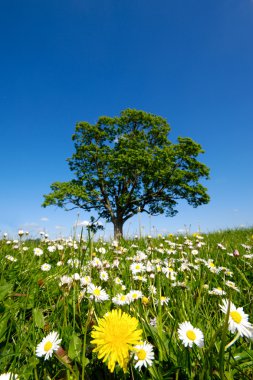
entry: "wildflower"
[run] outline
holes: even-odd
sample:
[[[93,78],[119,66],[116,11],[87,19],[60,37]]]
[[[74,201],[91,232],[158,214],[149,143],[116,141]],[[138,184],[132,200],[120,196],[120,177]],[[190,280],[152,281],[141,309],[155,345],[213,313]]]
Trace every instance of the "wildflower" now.
[[[80,278],[81,287],[82,286],[86,286],[91,283],[91,277],[86,275],[86,276]]]
[[[201,330],[192,326],[193,325],[189,322],[187,321],[180,324],[178,330],[179,339],[183,342],[184,346],[187,347],[187,346],[192,347],[194,343],[199,347],[203,347],[204,343],[204,338],[203,334]]]
[[[19,380],[19,379],[18,375],[8,372],[9,373],[5,373],[1,375],[0,376],[0,380]]]
[[[157,319],[155,318],[150,318],[150,325],[154,327],[158,326],[157,325]]]
[[[142,300],[142,303],[145,307],[149,302],[149,298],[145,296],[143,296],[141,302]]]
[[[78,281],[80,280],[80,276],[79,273],[74,273],[72,276],[73,280]]]
[[[60,279],[59,287],[60,286],[66,285],[70,287],[73,281],[74,280],[70,277],[66,275],[63,275]]]
[[[113,373],[116,363],[126,372],[126,367],[129,360],[129,351],[133,350],[134,346],[140,344],[142,332],[142,330],[138,328],[138,320],[125,313],[120,310],[113,310],[105,314],[104,317],[98,320],[98,326],[94,326],[91,335],[93,339],[91,342],[97,346],[93,350],[94,352],[98,352],[98,358],[103,360],[103,362],[107,362],[108,369]]]
[[[109,277],[107,272],[105,271],[101,271],[100,274],[100,279],[104,281],[107,281]]]
[[[49,271],[51,269],[51,265],[47,263],[45,263],[41,266],[41,270],[44,271]]]
[[[44,338],[43,339],[41,343],[39,343],[36,349],[36,356],[40,357],[45,356],[45,360],[46,360],[51,357],[54,351],[58,350],[59,346],[60,348],[61,339],[59,339],[59,335],[58,332],[52,332],[49,334]]]
[[[169,298],[164,296],[161,296],[160,299],[160,304],[163,305],[167,305],[169,300]],[[155,303],[158,304],[159,302],[159,300],[156,300]]]
[[[141,263],[133,263],[130,265],[130,269],[134,275],[135,274],[145,271],[143,270],[145,269],[143,264]]]
[[[112,302],[117,305],[125,305],[130,303],[130,302],[129,298],[125,295],[120,293],[121,294],[118,294],[114,297],[112,298]]]
[[[52,245],[50,246],[48,246],[47,250],[51,253],[55,252],[56,250],[56,246]]]
[[[155,286],[154,285],[150,285],[149,288],[148,287],[150,293],[154,295],[157,293],[157,290]]]
[[[33,251],[35,256],[41,256],[43,254],[43,250],[40,248],[34,248],[34,250]]]
[[[248,315],[244,313],[243,309],[242,307],[236,308],[236,306],[231,302],[230,301],[229,319],[228,324],[229,322],[228,328],[233,334],[237,330],[240,336],[245,336],[249,338],[253,338],[253,326],[248,320]],[[222,300],[223,304],[224,305],[220,305],[220,307],[223,313],[227,314],[228,310],[229,302],[228,300]]]
[[[117,285],[121,285],[122,284],[122,280],[118,277],[117,276],[114,280],[114,281]]]
[[[234,282],[227,280],[225,283],[227,286],[239,292],[241,291],[239,289]]]
[[[21,229],[19,231],[18,229],[18,234],[21,238],[23,236],[25,232]]]
[[[109,296],[108,295],[105,291],[104,289],[103,289],[99,286],[95,286],[94,284],[90,283],[88,286],[87,292],[90,294],[90,298],[95,300],[95,301],[99,302],[103,301],[108,300]]]
[[[10,255],[6,255],[5,258],[10,261],[15,262],[17,261],[17,259]]]
[[[96,257],[92,260],[91,265],[94,267],[100,267],[101,269],[102,265],[102,261],[98,258]]]
[[[220,295],[224,295],[227,293],[223,290],[221,289],[223,288],[217,287],[219,288],[214,288],[210,291],[208,293],[212,295],[217,295],[222,296]]]
[[[106,253],[106,249],[104,247],[100,247],[99,249],[98,247],[98,252],[104,255]]]
[[[135,368],[137,368],[140,370],[142,366],[143,366],[147,367],[148,365],[151,366],[154,359],[154,357],[153,346],[149,343],[145,342],[142,344],[137,345],[133,348],[136,352],[134,358],[138,362],[135,364]]]
[[[136,300],[142,298],[143,295],[141,291],[137,290],[131,290],[127,295],[129,299],[131,302]]]

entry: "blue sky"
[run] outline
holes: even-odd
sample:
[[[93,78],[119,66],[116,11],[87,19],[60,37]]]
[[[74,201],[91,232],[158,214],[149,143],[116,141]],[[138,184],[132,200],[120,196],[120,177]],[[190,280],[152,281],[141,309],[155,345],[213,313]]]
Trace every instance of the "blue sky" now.
[[[194,209],[184,202],[180,203],[178,215],[173,218],[140,216],[143,233],[167,233],[185,229],[207,231],[242,226],[252,226],[253,205],[252,196],[253,179],[252,175],[253,107],[253,0],[136,0],[132,1],[118,0],[2,0],[0,12],[0,122],[1,138],[0,235],[7,231],[13,236],[20,227],[34,235],[43,228],[52,236],[70,234],[77,217],[77,211],[67,212],[54,207],[42,208],[43,194],[49,193],[51,182],[69,180],[71,176],[66,160],[73,152],[72,136],[76,122],[84,120],[94,124],[100,115],[117,116],[124,108],[135,108],[163,116],[171,126],[171,140],[175,141],[178,136],[188,136],[200,143],[206,152],[199,159],[211,168],[210,180],[206,183],[211,197],[210,204]],[[127,234],[139,233],[139,218],[134,218],[124,226]],[[89,214],[80,211],[80,220],[89,220]],[[107,234],[112,233],[112,225],[106,225]]]

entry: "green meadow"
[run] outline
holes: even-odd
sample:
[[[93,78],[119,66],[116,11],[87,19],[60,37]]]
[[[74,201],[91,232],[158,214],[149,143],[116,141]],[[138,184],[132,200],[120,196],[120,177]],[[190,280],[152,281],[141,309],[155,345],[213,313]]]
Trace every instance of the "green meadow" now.
[[[253,375],[253,228],[221,231],[207,234],[171,235],[116,241],[95,240],[90,233],[88,239],[76,238],[51,240],[44,235],[34,240],[22,233],[14,240],[4,236],[0,241],[0,379],[16,378],[23,380],[33,379],[37,380],[86,379],[92,380],[123,379],[154,379],[183,380],[190,379],[253,380]],[[107,318],[112,310],[121,310],[115,319]],[[120,315],[127,317],[121,323]]]

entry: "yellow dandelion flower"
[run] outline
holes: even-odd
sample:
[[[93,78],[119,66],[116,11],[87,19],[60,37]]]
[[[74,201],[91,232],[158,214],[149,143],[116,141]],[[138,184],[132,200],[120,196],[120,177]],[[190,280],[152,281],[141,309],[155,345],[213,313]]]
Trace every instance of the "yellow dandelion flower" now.
[[[103,318],[99,319],[98,326],[94,326],[91,335],[93,339],[91,342],[97,346],[93,351],[98,353],[98,358],[101,359],[103,358],[103,362],[107,362],[108,369],[113,372],[115,367],[116,361],[125,372],[129,357],[129,351],[133,350],[133,346],[140,344],[142,334],[142,330],[138,328],[138,320],[125,313],[120,310],[113,310],[105,314]]]

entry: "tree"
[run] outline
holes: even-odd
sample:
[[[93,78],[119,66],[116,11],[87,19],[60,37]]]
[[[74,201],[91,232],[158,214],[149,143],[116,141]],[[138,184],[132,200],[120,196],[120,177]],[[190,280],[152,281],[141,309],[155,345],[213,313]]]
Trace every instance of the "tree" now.
[[[75,133],[72,137],[75,147],[75,153],[67,160],[75,178],[68,182],[56,182],[51,185],[52,192],[45,196],[43,206],[56,205],[67,210],[75,208],[80,208],[89,212],[96,211],[99,217],[114,224],[114,237],[119,238],[123,236],[123,225],[130,218],[139,212],[145,212],[151,215],[167,214],[165,216],[174,216],[177,212],[176,207],[179,199],[184,199],[194,207],[208,203],[209,199],[206,188],[198,181],[202,178],[208,178],[209,169],[195,158],[200,154],[204,152],[199,144],[188,138],[179,137],[176,144],[169,141],[168,136],[170,127],[164,118],[142,111],[131,109],[123,110],[119,117],[100,117],[94,126],[86,122],[81,122],[76,125]]]

